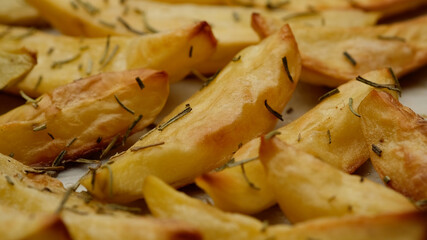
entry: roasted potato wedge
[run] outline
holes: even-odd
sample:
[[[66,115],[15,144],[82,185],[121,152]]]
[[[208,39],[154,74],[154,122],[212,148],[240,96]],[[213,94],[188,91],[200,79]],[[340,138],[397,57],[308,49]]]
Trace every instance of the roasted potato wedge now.
[[[406,212],[402,213],[384,214],[372,216],[351,216],[336,218],[328,218],[315,220],[297,224],[291,228],[278,225],[267,228],[269,235],[274,236],[278,240],[301,240],[305,239],[350,240],[376,240],[380,239],[397,240],[421,240],[425,239],[427,228],[427,212]]]
[[[92,193],[99,198],[111,201],[126,202],[143,197],[141,187],[147,175],[154,175],[171,184],[175,187],[180,187],[192,182],[196,176],[222,165],[229,159],[240,143],[244,143],[257,136],[274,128],[277,118],[266,108],[267,104],[276,111],[281,112],[290,98],[297,84],[300,72],[300,61],[298,49],[289,26],[285,25],[281,30],[259,44],[242,50],[238,55],[239,60],[233,61],[219,73],[217,77],[207,86],[177,107],[162,121],[160,125],[123,154],[115,158],[109,164],[111,175],[107,168],[100,168],[94,176],[90,175],[83,179],[82,184]],[[110,175],[114,178],[113,182],[109,187]],[[93,176],[96,184],[91,184]]]
[[[369,150],[361,131],[360,120],[351,110],[349,106],[349,99],[352,98],[353,111],[373,88],[363,83],[354,80],[338,87],[339,92],[324,99],[311,110],[296,120],[276,130],[282,134],[275,136],[283,141],[309,153],[345,172],[352,173],[369,158]],[[235,211],[248,214],[253,214],[261,211],[273,205],[275,200],[271,187],[268,183],[261,163],[257,160],[244,165],[247,178],[258,188],[251,187],[248,183],[239,167],[228,168],[219,172],[206,173],[196,179],[196,184],[207,192],[214,201],[216,206],[227,211]],[[260,140],[258,138],[242,146],[233,157],[237,163],[258,156]],[[385,69],[368,73],[362,77],[379,84],[395,84],[390,70]],[[328,129],[331,137],[329,144]],[[397,98],[397,93],[393,93]]]
[[[0,153],[7,154],[13,153],[15,158],[27,165],[41,166],[62,165],[64,160],[78,158],[88,153],[99,150],[108,145],[113,139],[118,140],[125,138],[135,131],[141,130],[153,121],[166,102],[169,91],[169,86],[166,73],[154,70],[141,69],[131,71],[112,73],[104,73],[74,82],[56,89],[50,94],[44,94],[37,101],[33,100],[5,114],[0,117],[0,130],[2,134],[0,141]],[[139,84],[143,84],[144,88],[140,88]],[[141,82],[136,81],[137,77]]]
[[[15,86],[7,90],[12,91],[22,90],[30,96],[38,96],[43,93],[51,92],[55,88],[71,82],[76,79],[96,74],[100,72],[121,71],[140,68],[147,68],[167,71],[171,82],[179,80],[189,73],[194,66],[210,57],[215,50],[216,41],[212,34],[210,27],[206,22],[200,22],[189,27],[167,32],[138,37],[120,37],[102,38],[89,39],[52,35],[40,32],[33,29],[15,28],[9,28],[5,26],[0,26],[0,31],[10,30],[0,41],[0,49],[25,49],[37,56],[37,64],[25,78]],[[189,55],[190,48],[193,49],[191,57]]]
[[[57,240],[67,240],[71,239],[66,228],[61,220],[57,215],[44,213],[38,214],[24,213],[18,210],[8,207],[0,205],[0,234],[3,240]]]
[[[55,27],[65,34],[77,36],[102,37],[109,35],[133,35],[173,29],[193,23],[197,19],[206,21],[213,26],[213,31],[218,41],[217,51],[209,60],[195,67],[203,73],[214,73],[225,66],[241,49],[259,42],[259,38],[250,27],[251,14],[255,11],[260,12],[264,15],[278,18],[285,17],[289,23],[295,21],[318,25],[323,21],[328,24],[344,26],[365,24],[366,21],[370,25],[374,24],[379,16],[375,14],[365,13],[359,10],[347,11],[344,15],[337,11],[325,12],[317,12],[308,17],[294,18],[290,17],[300,14],[307,9],[298,12],[281,10],[270,11],[239,6],[230,7],[222,6],[203,6],[199,5],[158,3],[150,1],[127,1],[123,5],[117,1],[111,1],[107,4],[102,0],[91,1],[91,3],[98,11],[92,14],[84,9],[81,4],[76,4],[77,8],[73,7],[69,0],[29,0]],[[129,25],[133,31],[129,29],[123,21]],[[78,3],[78,1],[71,2]]]
[[[0,90],[8,86],[8,85],[12,85],[25,76],[34,66],[36,62],[35,56],[29,53],[24,51],[18,52],[9,52],[0,50]]]
[[[387,185],[415,201],[427,200],[427,121],[423,118],[415,113],[410,109],[400,104],[398,100],[386,93],[373,90],[362,102],[359,106],[359,112],[362,117],[362,129],[367,143],[370,149],[370,156],[373,166]]]
[[[370,27],[355,27],[346,29],[333,27],[324,27],[318,28],[299,26],[293,29],[296,38],[301,52],[303,68],[302,70],[301,81],[307,82],[318,85],[324,85],[332,87],[338,86],[360,75],[373,70],[388,67],[392,67],[398,77],[415,70],[427,64],[427,16],[423,16],[403,22],[386,25],[382,25]],[[259,14],[253,14],[252,25],[261,37],[270,35],[278,27],[271,26],[275,22],[267,19],[263,19]]]
[[[24,0],[2,0],[0,3],[0,24],[21,25],[33,26],[38,25],[44,25],[45,22],[40,15],[38,11]]]
[[[293,222],[299,222],[311,219],[330,216],[361,215],[374,215],[384,213],[402,212],[415,210],[415,206],[408,199],[396,192],[362,177],[349,175],[338,170],[323,162],[311,155],[295,148],[273,137],[272,139],[261,138],[260,153],[260,159],[264,166],[267,174],[268,183],[272,186],[273,190],[280,207],[289,220]]]
[[[413,0],[409,1],[405,0],[352,0],[351,2],[353,6],[366,11],[377,11],[381,12],[385,16],[395,15],[400,14],[413,9],[425,6],[427,2],[426,0]]]
[[[148,176],[144,183],[143,190],[147,204],[151,212],[155,217],[175,219],[189,223],[197,228],[202,232],[203,238],[207,240],[225,239],[263,239],[264,232],[262,223],[258,220],[251,217],[238,214],[226,213],[197,199],[194,199],[184,194],[177,191],[159,179],[153,176]]]

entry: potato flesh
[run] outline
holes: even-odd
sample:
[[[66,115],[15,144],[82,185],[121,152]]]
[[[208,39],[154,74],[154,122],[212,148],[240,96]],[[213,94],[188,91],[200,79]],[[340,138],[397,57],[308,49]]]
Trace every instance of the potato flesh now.
[[[281,140],[313,155],[336,168],[351,174],[369,158],[369,150],[362,133],[359,119],[349,109],[349,98],[353,98],[353,109],[357,109],[360,103],[369,93],[374,88],[354,80],[338,87],[340,92],[325,99],[311,110],[296,120],[277,130],[282,134],[275,136]],[[276,202],[271,187],[268,183],[261,163],[258,160],[245,164],[246,175],[260,190],[252,189],[245,180],[239,167],[229,168],[219,172],[207,173],[196,179],[196,184],[207,192],[219,208],[228,211],[235,211],[248,214],[253,214],[266,209]],[[233,157],[238,161],[258,156],[260,138],[253,140],[239,149]],[[389,71],[384,69],[367,73],[363,77],[379,84],[394,84],[394,80]],[[331,144],[329,144],[328,129],[331,135]]]
[[[241,50],[246,47],[258,43],[259,39],[250,26],[251,14],[255,11],[272,17],[279,18],[293,15],[297,11],[306,11],[306,8],[288,11],[278,9],[272,11],[248,8],[240,6],[229,7],[223,6],[208,6],[185,4],[169,4],[146,1],[128,1],[124,4],[119,4],[119,1],[112,1],[107,5],[101,0],[91,1],[92,4],[100,9],[99,14],[91,15],[82,9],[76,10],[71,6],[68,0],[32,0],[31,3],[41,11],[54,26],[65,34],[76,36],[103,37],[109,35],[136,35],[118,22],[116,18],[121,17],[135,29],[146,33],[150,32],[143,20],[142,14],[132,10],[136,9],[143,10],[147,25],[158,31],[164,31],[191,24],[196,20],[203,20],[212,25],[212,29],[218,41],[217,50],[209,60],[197,65],[196,69],[204,73],[213,73],[222,68]],[[290,19],[286,22],[300,22],[319,25],[324,21],[329,25],[337,25],[344,26],[365,24],[373,25],[378,17],[376,14],[365,13],[357,10],[352,10],[340,15],[340,11],[321,12],[314,16]],[[114,25],[114,29],[102,23],[107,22]],[[130,9],[127,14],[123,14],[126,8]]]
[[[241,142],[246,142],[256,136],[272,129],[277,119],[266,108],[264,104],[265,99],[275,111],[281,112],[289,99],[297,83],[300,72],[299,57],[296,44],[289,27],[285,26],[281,31],[259,44],[248,48],[239,53],[240,60],[229,64],[209,85],[175,108],[161,123],[168,121],[186,108],[185,104],[190,104],[192,111],[169,126],[162,131],[156,130],[143,139],[137,142],[133,147],[137,147],[163,143],[163,145],[138,151],[129,150],[124,154],[114,159],[114,163],[110,165],[114,179],[112,189],[113,195],[109,197],[109,175],[106,168],[97,171],[95,185],[92,187],[90,175],[81,182],[97,197],[114,201],[125,202],[134,200],[142,197],[141,187],[146,176],[155,175],[176,187],[182,186],[192,182],[196,176],[220,166],[226,162]],[[281,59],[286,56],[289,70],[294,82],[289,81]]]
[[[226,213],[199,200],[190,197],[177,191],[156,177],[149,176],[144,183],[144,192],[147,204],[152,214],[159,218],[170,218],[186,222],[198,228],[202,232],[203,238],[207,240],[222,239],[263,239],[263,231],[262,233],[263,224],[256,219],[251,217],[237,214]]]
[[[402,212],[416,210],[411,202],[403,196],[396,192],[378,184],[366,179],[361,180],[361,176],[353,176],[342,172],[322,162],[318,159],[311,155],[295,148],[275,138],[269,140],[261,138],[260,159],[264,166],[267,173],[267,179],[273,190],[280,207],[286,216],[293,222],[299,222],[322,217],[333,216],[358,215],[374,215],[384,213]]]
[[[152,122],[165,104],[169,91],[167,76],[164,72],[142,69],[126,72],[106,73],[80,80],[56,89],[50,94],[43,94],[37,108],[30,103],[21,106],[5,114],[0,117],[0,128],[2,135],[0,142],[0,152],[7,155],[13,153],[15,158],[27,165],[38,165],[42,166],[51,165],[62,150],[68,151],[62,160],[79,158],[83,155],[104,148],[117,134],[122,138],[129,127],[139,115],[143,116],[132,132],[142,129]],[[115,96],[127,107],[134,110],[135,114],[128,113],[116,100]],[[140,89],[135,77],[140,77],[146,88]],[[38,131],[34,131],[34,127],[46,125],[45,129]],[[75,137],[76,139],[72,144],[68,146]],[[47,134],[53,135],[54,140]],[[98,142],[99,137],[103,138]]]
[[[40,15],[36,9],[30,5],[24,0],[2,0],[0,3],[0,24],[26,25],[37,25],[42,23],[43,21]]]
[[[415,9],[418,7],[422,7],[427,4],[427,0],[414,0],[410,1],[402,0],[393,0],[395,1],[383,0],[380,1],[376,0],[356,0],[352,2],[355,7],[362,9],[366,11],[380,11],[386,16],[396,15],[407,11]]]
[[[359,111],[362,116],[362,129],[367,143],[371,151],[369,151],[372,164],[383,180],[387,176],[390,180],[386,184],[392,188],[412,199],[418,201],[427,199],[427,124],[426,120],[419,116],[410,109],[402,105],[395,99],[386,93],[372,91],[362,102],[359,106]],[[372,145],[376,146],[382,151],[380,156],[372,151]]]
[[[162,33],[138,37],[111,37],[109,51],[106,58],[113,54],[114,48],[118,46],[117,52],[105,66],[101,63],[106,47],[107,38],[98,38],[88,39],[51,35],[33,30],[21,28],[13,28],[0,42],[0,49],[19,49],[24,48],[28,51],[37,55],[37,64],[27,76],[14,87],[7,90],[12,91],[22,90],[30,96],[35,96],[52,91],[56,88],[81,78],[101,72],[120,71],[141,68],[147,68],[163,70],[167,72],[171,82],[179,80],[189,73],[193,66],[211,56],[215,50],[216,42],[208,24],[204,22],[200,22],[189,27]],[[74,60],[56,67],[51,66],[56,62],[72,59],[79,56]],[[193,45],[193,53],[191,59],[189,55],[189,49]],[[0,26],[0,32],[8,28],[5,26]],[[31,31],[35,31],[30,36],[22,37],[31,33]],[[38,83],[41,76],[43,81]]]
[[[4,51],[0,51],[0,90],[8,86],[12,85],[23,77],[33,68],[36,63],[35,60],[31,54],[23,52],[19,53],[15,53]]]

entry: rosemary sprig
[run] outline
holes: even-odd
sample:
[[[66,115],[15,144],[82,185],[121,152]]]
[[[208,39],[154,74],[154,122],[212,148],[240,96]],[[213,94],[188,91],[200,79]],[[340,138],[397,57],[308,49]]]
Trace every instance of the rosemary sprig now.
[[[239,61],[241,59],[241,55],[238,56],[233,58],[232,61],[235,62]]]
[[[388,184],[391,180],[389,176],[384,176],[383,180],[385,184]]]
[[[138,139],[141,140],[148,136],[149,135],[157,129],[155,126],[154,128],[153,128],[144,134]]]
[[[377,146],[373,144],[372,145],[372,151],[377,155],[378,155],[380,158],[382,154],[382,150]]]
[[[285,71],[290,81],[293,83],[294,81],[290,73],[288,65],[287,57],[286,56],[282,58],[282,62],[285,69]]]
[[[50,166],[45,167],[33,167],[34,170],[39,171],[61,171],[65,169],[65,167],[63,166]]]
[[[100,12],[100,10],[89,2],[88,2],[81,0],[75,0],[83,9],[91,15],[94,15]]]
[[[35,85],[33,90],[37,90],[41,83],[43,79],[43,77],[44,76],[40,75],[37,81],[36,85]]]
[[[274,116],[282,121],[283,121],[283,116],[281,114],[274,110],[268,105],[267,100],[265,100],[264,103],[265,106],[270,113],[274,115]]]
[[[96,160],[90,159],[78,158],[80,159],[71,160],[67,162],[81,163],[92,164],[98,163],[98,164],[102,162],[100,160]]]
[[[55,159],[52,164],[52,167],[55,167],[60,165],[61,163],[62,165],[62,161],[67,152],[66,150],[62,150]]]
[[[240,20],[240,14],[239,16],[238,12],[234,11],[232,13],[233,20],[236,22],[239,22]]]
[[[328,128],[327,132],[328,138],[328,144],[331,144],[332,143],[331,134],[330,130]]]
[[[190,47],[189,54],[189,58],[192,58],[193,48],[192,44]]]
[[[398,36],[392,36],[378,35],[377,38],[381,40],[393,40],[398,41],[405,42],[407,41],[403,38]]]
[[[207,80],[203,82],[202,89],[208,86],[212,81],[216,79],[216,78],[219,74],[221,70],[217,70],[217,72],[213,75],[208,78],[207,79]]]
[[[336,89],[333,89],[324,94],[320,97],[318,99],[319,102],[331,96],[340,92],[338,88],[334,88]]]
[[[115,204],[106,204],[104,206],[112,210],[118,210],[125,211],[133,213],[141,213],[142,211],[142,209],[137,207],[131,207]]]
[[[349,98],[349,105],[348,103],[350,111],[356,116],[358,117],[362,117],[353,109],[353,98]]]
[[[20,89],[20,93],[21,97],[25,99],[27,103],[31,103],[32,104],[34,108],[38,108],[38,104],[41,100],[43,98],[34,99],[30,97],[21,90]]]
[[[357,64],[356,60],[346,51],[344,51],[343,54],[348,61],[354,66],[358,65]]]
[[[33,127],[33,130],[34,132],[39,131],[45,130],[47,127],[46,123],[43,123],[43,124],[36,126]]]
[[[246,174],[244,166],[244,164],[243,164],[241,165],[240,165],[243,176],[245,180],[251,188],[255,189],[256,190],[260,190],[260,188],[256,186],[253,182],[251,182]]]
[[[133,152],[149,148],[162,145],[166,143],[164,142],[161,142],[157,143],[144,146],[134,147],[130,149]]]
[[[394,91],[399,92],[397,93],[401,92],[399,88],[393,87],[389,85],[379,84],[368,80],[360,76],[358,76],[357,75],[356,80],[371,86],[377,88],[385,88]]]
[[[162,131],[168,126],[174,122],[181,118],[192,111],[190,104],[186,104],[185,109],[183,111],[179,113],[175,116],[171,118],[171,119],[164,123],[159,125],[157,129],[160,131]]]
[[[274,130],[268,133],[263,137],[267,140],[268,140],[276,136],[276,135],[280,135],[281,133],[280,131]]]
[[[77,139],[77,137],[76,137],[72,139],[66,146],[68,149]]]
[[[47,133],[49,137],[53,140],[55,139],[53,135],[52,134],[48,132],[49,133]]]
[[[284,0],[277,2],[279,3],[274,4],[270,1],[272,0],[267,0],[266,7],[267,9],[272,10],[277,9],[285,5],[290,3],[290,0]]]
[[[111,36],[109,34],[106,39],[106,42],[103,54],[100,60],[99,59],[99,64],[103,64],[105,61],[107,57],[109,50],[110,44],[110,40]]]
[[[102,152],[100,156],[100,160],[101,159],[112,149],[119,137],[119,135],[116,135],[109,144]]]
[[[79,53],[69,58],[62,60],[54,61],[51,66],[52,69],[58,68],[62,67],[62,65],[72,62],[78,59],[79,57],[80,59],[81,53]]]
[[[107,22],[103,20],[99,20],[98,22],[102,25],[109,28],[114,29],[115,29],[116,25],[112,23]]]
[[[141,77],[136,77],[136,79],[135,79],[138,84],[139,88],[142,90],[144,87],[145,89],[145,86],[141,79],[139,78]]]
[[[72,186],[68,188],[64,195],[64,196],[61,201],[60,204],[56,210],[55,213],[59,214],[63,209],[66,203],[73,192],[77,189],[80,184],[79,180],[77,183],[76,183]]]
[[[100,69],[102,69],[108,65],[116,54],[119,48],[119,45],[116,44],[111,53],[105,61],[100,67]]]
[[[296,13],[293,13],[283,17],[282,18],[283,21],[287,21],[294,18],[310,16],[316,15],[319,13],[316,11],[312,10],[308,10],[308,11]]]
[[[148,31],[152,33],[155,33],[160,32],[156,29],[150,24],[148,22],[146,14],[143,10],[141,13],[143,19],[143,23],[145,27]]]
[[[259,156],[255,156],[257,157],[254,157],[242,160],[237,162],[233,161],[233,162],[226,163],[225,168],[230,168],[245,164],[256,160],[259,159]],[[234,158],[233,159],[234,161]]]
[[[117,19],[119,23],[120,23],[129,31],[136,34],[140,35],[144,35],[145,33],[146,32],[139,31],[130,26],[122,17],[118,17]]]
[[[391,67],[389,67],[388,70],[393,79],[395,83],[395,87],[401,91],[398,92],[400,97],[401,97],[401,93],[402,89],[399,81]]]
[[[9,176],[5,175],[5,178],[8,184],[12,186],[14,186],[14,182],[13,181]]]
[[[144,116],[140,114],[132,123],[127,130],[124,136],[122,141],[122,145],[124,146],[127,139],[129,135],[133,129],[139,122],[143,117]]]
[[[114,95],[115,98],[119,105],[125,110],[134,115],[135,113],[134,111],[130,109],[122,103],[116,95]]]

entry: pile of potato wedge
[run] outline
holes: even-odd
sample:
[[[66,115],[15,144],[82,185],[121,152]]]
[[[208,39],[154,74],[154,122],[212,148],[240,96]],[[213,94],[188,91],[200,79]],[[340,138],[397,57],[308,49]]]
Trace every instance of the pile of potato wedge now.
[[[0,6],[0,99],[20,99],[21,105],[14,107],[7,101],[0,102],[0,239],[165,239],[356,240],[427,240],[427,120],[399,101],[404,91],[398,81],[408,74],[425,70],[427,65],[427,0],[80,0],[1,0]],[[304,99],[313,99],[312,85],[323,91],[314,107],[292,121],[284,122],[293,110],[288,104],[297,89]],[[82,176],[71,176],[76,182],[66,188],[57,176],[67,172],[74,173],[84,171]],[[357,171],[368,163],[382,181],[375,181]],[[201,88],[188,94],[178,92],[177,84],[186,83]],[[288,221],[267,221],[278,214]],[[176,95],[192,95],[182,101],[176,99]]]

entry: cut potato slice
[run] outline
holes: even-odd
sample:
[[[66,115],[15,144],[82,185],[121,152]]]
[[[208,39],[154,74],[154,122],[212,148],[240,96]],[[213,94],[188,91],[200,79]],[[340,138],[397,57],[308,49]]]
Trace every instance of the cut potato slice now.
[[[15,158],[27,165],[48,166],[53,165],[57,166],[62,165],[64,160],[79,158],[86,154],[99,150],[106,146],[114,139],[121,138],[143,128],[152,123],[165,104],[169,93],[169,86],[166,73],[153,70],[141,69],[124,72],[104,73],[74,82],[56,89],[50,94],[44,94],[37,100],[29,100],[28,103],[10,111],[0,117],[0,130],[2,134],[0,141],[0,152],[4,154],[13,154]],[[145,87],[143,88],[138,87],[137,77]]]
[[[192,182],[199,175],[222,165],[229,159],[240,143],[244,143],[257,136],[274,128],[277,118],[266,108],[267,104],[276,111],[281,112],[290,98],[297,84],[300,72],[300,60],[298,50],[289,26],[285,25],[281,30],[259,44],[245,49],[238,54],[238,60],[232,62],[207,86],[177,107],[162,121],[160,125],[139,141],[131,148],[108,164],[111,170],[111,174],[106,167],[98,170],[95,176],[95,184],[92,184],[92,176],[87,176],[82,183],[89,191],[99,198],[111,201],[128,202],[143,197],[141,187],[146,176],[154,175],[171,184],[175,187],[180,187]],[[113,183],[109,186],[111,181],[110,176],[114,178]]]
[[[347,173],[352,173],[369,158],[369,150],[361,131],[360,120],[351,110],[349,106],[349,99],[352,98],[352,106],[354,111],[373,88],[363,83],[354,80],[338,87],[339,92],[325,99],[311,110],[296,120],[277,130],[282,134],[275,136],[283,141],[309,153],[317,157],[323,161]],[[228,168],[223,171],[207,173],[196,179],[197,185],[206,191],[214,201],[216,206],[227,211],[235,211],[248,214],[253,214],[266,209],[275,203],[274,195],[270,186],[267,182],[263,168],[257,159],[244,165],[247,178],[259,189],[251,188],[239,167]],[[260,138],[253,140],[239,149],[233,157],[238,162],[253,158],[258,156]],[[368,73],[362,77],[379,84],[394,84],[394,80],[389,70],[385,69]],[[331,138],[329,143],[328,129]]]
[[[23,51],[19,52],[9,52],[0,50],[0,90],[8,86],[12,85],[22,78],[33,68],[36,63],[35,57],[31,54],[27,52]]]
[[[29,26],[40,25],[45,24],[45,22],[40,15],[38,11],[24,0],[2,0],[0,3],[0,24],[21,25],[25,25]]]
[[[0,26],[0,31],[9,31],[0,41],[0,49],[10,50],[23,48],[37,56],[37,64],[25,78],[9,91],[15,91],[22,90],[30,96],[38,96],[43,93],[51,92],[55,88],[71,82],[76,79],[103,72],[131,70],[143,67],[153,69],[166,71],[171,82],[179,80],[189,73],[194,66],[210,57],[215,51],[216,41],[212,34],[210,27],[206,22],[200,22],[189,27],[167,32],[138,37],[120,37],[102,38],[89,39],[52,35],[40,32],[33,29],[15,28],[9,28],[5,26]],[[190,58],[189,54],[190,48],[194,49]]]
[[[197,199],[193,199],[183,193],[177,191],[159,179],[153,176],[148,176],[144,184],[143,189],[147,204],[151,212],[155,217],[175,219],[189,223],[202,231],[203,239],[209,240],[224,239],[263,239],[264,232],[263,225],[259,220],[251,217],[238,214],[225,213]]]
[[[374,167],[386,184],[399,192],[416,201],[427,200],[427,121],[415,113],[410,109],[400,104],[397,100],[387,93],[379,92],[374,90],[365,98],[359,106],[359,112],[362,117],[362,129],[367,143],[370,149],[370,155],[371,161]]]
[[[279,225],[270,227],[267,232],[278,240],[303,240],[307,239],[348,240],[376,240],[380,239],[395,240],[421,240],[425,239],[425,234],[427,230],[427,212],[404,212],[406,213],[389,214],[385,214],[373,216],[351,216],[345,217],[320,219],[297,224],[293,228],[284,227]]]
[[[414,206],[408,199],[396,192],[362,177],[349,175],[338,170],[322,162],[313,156],[295,148],[283,142],[276,138],[271,139],[261,138],[260,153],[260,159],[264,166],[267,174],[268,183],[272,186],[273,190],[280,207],[289,220],[293,222],[305,221],[311,219],[329,216],[362,215],[374,215],[384,213],[402,212],[415,210]]]
[[[196,20],[203,20],[212,25],[213,32],[218,40],[218,47],[216,52],[208,61],[198,65],[197,69],[203,73],[214,73],[225,66],[241,49],[259,42],[259,38],[250,27],[251,14],[255,11],[270,16],[278,18],[285,18],[287,23],[295,21],[318,25],[322,23],[329,25],[349,26],[372,25],[376,22],[378,15],[364,12],[359,10],[347,11],[341,14],[339,11],[321,12],[307,16],[306,8],[293,11],[280,10],[270,11],[262,9],[256,9],[239,6],[232,7],[220,6],[208,6],[185,4],[170,4],[147,1],[126,1],[123,5],[117,1],[111,1],[107,4],[102,0],[90,1],[98,12],[92,14],[79,5],[75,10],[69,0],[31,0],[30,2],[58,29],[65,34],[76,36],[103,37],[109,35],[134,35],[174,29],[191,24]],[[301,13],[306,16],[298,18]]]
[[[427,17],[423,16],[408,21],[386,25],[382,25],[370,27],[355,27],[346,29],[331,27],[316,27],[318,28],[299,26],[294,28],[294,34],[301,52],[303,68],[301,77],[301,81],[309,82],[309,83],[334,87],[344,83],[360,75],[373,70],[388,67],[392,67],[398,77],[415,70],[427,64]],[[267,19],[263,19],[259,14],[253,14],[252,25],[261,37],[270,35],[279,25],[274,26],[275,22]]]

